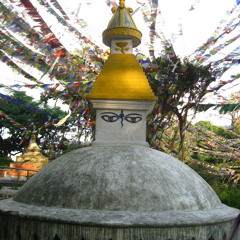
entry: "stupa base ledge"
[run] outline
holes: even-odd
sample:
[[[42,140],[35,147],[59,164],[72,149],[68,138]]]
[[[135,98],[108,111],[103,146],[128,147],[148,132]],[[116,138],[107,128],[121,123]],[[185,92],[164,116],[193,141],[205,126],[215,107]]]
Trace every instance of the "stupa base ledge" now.
[[[73,209],[39,206],[25,204],[17,202],[11,199],[7,199],[0,202],[0,219],[7,215],[12,217],[16,217],[24,219],[39,220],[49,222],[62,222],[65,224],[77,224],[85,226],[126,227],[143,227],[157,228],[199,226],[220,224],[230,222],[234,222],[237,218],[240,212],[235,209],[222,204],[215,208],[206,210],[188,211],[181,211],[143,212],[119,211],[99,210],[77,209]]]

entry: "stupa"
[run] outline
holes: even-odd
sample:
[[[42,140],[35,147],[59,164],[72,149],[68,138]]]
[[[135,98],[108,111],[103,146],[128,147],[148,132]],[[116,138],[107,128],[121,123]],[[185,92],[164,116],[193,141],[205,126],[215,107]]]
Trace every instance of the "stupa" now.
[[[146,141],[146,116],[151,109],[156,99],[140,66],[132,53],[132,48],[137,46],[141,41],[141,34],[136,27],[131,16],[131,9],[125,7],[125,2],[120,0],[118,8],[113,9],[114,14],[107,28],[103,33],[103,42],[111,48],[111,53],[95,83],[88,97],[96,110],[96,139],[92,146],[72,151],[60,157],[42,169],[25,184],[14,198],[0,201],[0,239],[19,240],[81,240],[218,240],[239,240],[239,233],[237,229],[237,219],[240,211],[222,204],[213,190],[198,174],[179,160],[159,151],[150,149]]]
[[[46,166],[48,163],[48,158],[43,155],[41,150],[36,142],[36,137],[37,136],[33,135],[28,146],[22,155],[17,157],[15,162],[10,164],[10,167],[14,168],[23,169],[34,170],[34,171],[14,170],[8,170],[8,175],[13,176],[15,176],[20,177],[18,176],[28,177],[33,175],[39,170]]]

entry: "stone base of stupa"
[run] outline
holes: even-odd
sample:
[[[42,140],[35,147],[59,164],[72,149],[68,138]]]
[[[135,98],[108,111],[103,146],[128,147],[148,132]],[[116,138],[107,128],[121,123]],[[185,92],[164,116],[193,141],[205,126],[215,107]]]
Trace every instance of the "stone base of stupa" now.
[[[88,240],[97,239],[102,240],[120,240],[124,239],[131,240],[138,240],[142,239],[151,240],[229,240],[237,224],[236,222],[237,214],[236,210],[223,205],[209,211],[171,212],[147,213],[103,211],[74,210],[59,208],[32,206],[18,203],[10,199],[1,201],[0,228],[0,239],[3,240],[7,239],[16,240],[22,239],[31,240],[39,239],[54,240],[58,239],[63,240],[79,240],[83,239]],[[240,236],[239,232],[230,240],[239,240]]]
[[[67,153],[48,165],[31,178],[19,191],[14,198],[0,201],[0,240],[53,240],[110,240],[230,240],[231,235],[236,231],[232,240],[239,240],[240,236],[238,223],[240,211],[222,204],[212,189],[196,172],[180,161],[164,153],[142,146],[113,146],[96,146],[83,148]]]

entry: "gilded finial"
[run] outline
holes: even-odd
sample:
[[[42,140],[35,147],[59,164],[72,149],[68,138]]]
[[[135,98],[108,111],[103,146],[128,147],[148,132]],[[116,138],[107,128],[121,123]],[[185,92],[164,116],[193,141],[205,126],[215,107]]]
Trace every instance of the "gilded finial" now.
[[[120,8],[124,8],[125,6],[125,0],[120,0],[119,3]]]
[[[117,7],[112,8],[112,11],[113,15],[108,25],[106,30],[102,33],[103,39],[103,43],[108,46],[110,47],[111,45],[112,40],[121,39],[131,39],[132,41],[132,47],[136,47],[141,43],[141,39],[142,35],[140,31],[137,28],[132,18],[131,14],[133,10],[131,8],[127,8],[125,5],[125,0],[119,0],[119,6]],[[120,50],[122,53],[126,51],[124,50],[121,45]]]

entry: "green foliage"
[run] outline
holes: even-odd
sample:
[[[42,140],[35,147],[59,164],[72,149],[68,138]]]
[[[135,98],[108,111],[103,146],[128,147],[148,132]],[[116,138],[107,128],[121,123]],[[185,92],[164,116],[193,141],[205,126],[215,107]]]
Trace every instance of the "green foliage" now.
[[[229,139],[232,139],[239,138],[238,134],[234,133],[234,132],[223,127],[212,125],[213,124],[209,121],[199,121],[199,122],[195,124],[195,126],[202,127],[212,132],[213,132],[219,136]]]
[[[232,139],[239,138],[239,136],[232,131],[229,130],[224,128],[225,127],[213,126],[212,131],[216,134],[223,137],[228,139]]]
[[[196,164],[198,163],[190,162],[188,163],[189,167],[190,167],[195,171],[207,182],[209,183],[207,184],[214,185],[216,181],[217,183],[221,182],[221,178],[220,177],[216,175],[217,173],[218,172],[213,170],[210,174],[208,169],[202,165]],[[211,174],[214,173],[216,174]]]
[[[190,162],[192,163],[189,163],[189,166],[195,171],[211,186],[218,196],[220,198],[221,202],[231,207],[237,208],[240,209],[240,200],[239,202],[240,196],[240,184],[234,185],[233,184],[228,182],[229,179],[224,179],[224,177],[218,175],[218,172],[213,170],[209,171],[210,170],[202,165],[201,165],[194,163]]]
[[[20,145],[20,144],[22,141],[23,137],[22,132],[20,129],[14,128],[14,125],[11,129],[11,126],[5,126],[5,128],[9,129],[9,131],[7,137],[4,138],[4,136],[0,135],[0,156],[6,157],[10,155],[14,155],[15,153],[22,152],[24,149],[24,145]],[[1,125],[4,126],[4,123]],[[8,123],[5,124],[8,125]]]
[[[228,101],[229,102],[224,102],[220,105],[215,107],[215,109],[219,109],[219,113],[222,114],[230,114],[232,119],[232,130],[235,134],[240,135],[240,115],[239,117],[240,109],[240,97],[239,99],[240,92],[237,92],[233,93]],[[231,138],[231,136],[227,136],[225,137]]]
[[[193,159],[198,159],[199,161],[211,163],[218,163],[217,158],[214,154],[210,153],[204,153],[198,152],[194,152],[192,156]]]
[[[209,121],[200,121],[194,125],[197,126],[205,128],[210,131],[213,131],[213,127],[211,122]]]
[[[237,166],[240,155],[239,149],[240,139],[239,135],[238,135],[233,132],[222,127],[214,126],[210,122],[206,121],[201,121],[196,124],[197,129],[196,133],[197,133],[196,137],[197,141],[196,142],[196,150],[193,151],[192,157],[200,161],[205,162],[216,164],[221,163],[228,163]]]
[[[239,111],[240,109],[240,103],[228,103],[215,107],[215,109],[219,109],[219,113],[222,114],[224,114],[235,111]]]
[[[154,110],[148,118],[148,130],[147,134],[150,145],[155,148],[159,148],[156,144],[155,139],[160,139],[158,135],[164,132],[172,122],[177,122],[178,127],[172,135],[171,143],[169,145],[171,151],[178,152],[178,157],[182,160],[186,159],[185,148],[185,134],[188,127],[187,117],[190,109],[196,112],[198,109],[201,100],[206,93],[209,85],[211,83],[215,80],[218,73],[213,70],[210,65],[206,66],[201,66],[192,64],[186,59],[182,60],[177,57],[172,58],[164,57],[160,58],[157,58],[146,70],[149,82],[155,94],[158,98],[158,101],[155,106]],[[174,143],[178,142],[178,144]]]
[[[232,127],[232,131],[236,134],[240,136],[240,118],[239,120],[235,122],[235,123]]]
[[[48,115],[41,111],[47,109],[49,114],[53,115],[52,120],[54,117],[53,113],[59,115],[56,117],[61,117],[67,114],[57,108],[50,109],[47,105],[40,101],[34,101],[33,98],[26,95],[25,92],[19,91],[14,91],[12,97],[18,101],[26,104],[17,104],[14,102],[8,101],[4,99],[0,99],[0,110],[16,122],[10,121],[4,117],[0,118],[0,126],[2,133],[0,136],[0,156],[8,156],[23,152],[27,145],[35,129],[40,129],[39,134],[40,132],[39,138],[50,136],[55,126],[42,127],[49,119]],[[24,130],[19,127],[25,127],[25,130]]]
[[[191,156],[193,160],[189,162],[190,167],[191,167],[203,177],[211,186],[215,191],[219,197],[221,201],[229,206],[234,207],[240,209],[240,181],[239,183],[240,176],[238,170],[240,155],[240,151],[239,147],[240,143],[240,137],[236,138],[236,134],[231,131],[213,125],[209,122],[202,121],[196,124],[197,129],[191,128],[188,129],[192,135],[192,138],[196,138],[195,145],[196,146],[192,145],[193,152]],[[227,132],[230,135],[226,135]],[[212,131],[207,130],[211,129]]]
[[[10,163],[13,162],[12,160],[8,158],[0,157],[0,166],[10,166]]]
[[[12,97],[18,101],[20,101],[26,104],[16,104],[15,102],[11,102],[4,99],[0,99],[0,109],[6,114],[16,121],[16,122],[21,124],[23,126],[27,127],[27,128],[34,123],[38,127],[46,121],[47,121],[48,117],[47,115],[34,109],[40,105],[40,103],[33,101],[33,98],[26,95],[25,92],[19,91],[20,92],[14,91]],[[13,126],[15,125],[8,121],[1,121],[4,125],[4,127],[9,129],[11,134],[16,131],[19,127],[20,126]],[[26,105],[27,104],[31,104],[32,108],[32,109]]]
[[[239,202],[240,196],[240,187],[238,186],[230,188],[227,184],[219,184],[218,186],[214,185],[213,188],[218,195],[220,199],[222,202],[223,203],[231,207],[237,208],[240,209],[240,200]]]

